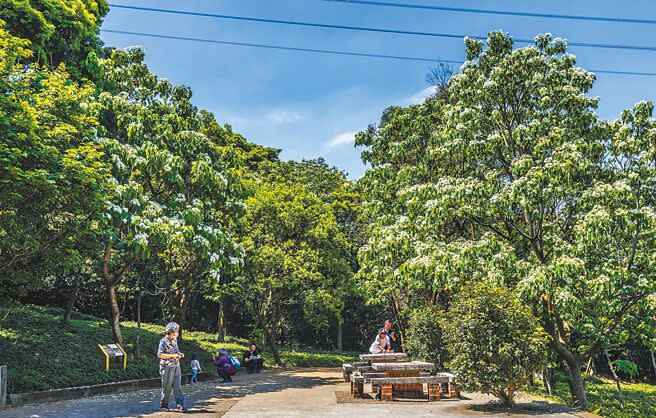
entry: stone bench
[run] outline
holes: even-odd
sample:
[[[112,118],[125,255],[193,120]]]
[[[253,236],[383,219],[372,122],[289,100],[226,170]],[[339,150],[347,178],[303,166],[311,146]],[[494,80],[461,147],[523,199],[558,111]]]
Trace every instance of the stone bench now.
[[[364,391],[364,386],[365,378],[358,374],[350,374],[351,395],[355,398],[361,398]]]
[[[455,383],[445,376],[421,376],[417,377],[377,377],[370,380],[372,385],[380,386],[381,390],[381,400],[392,400],[394,385],[419,385],[428,384],[429,401],[439,400],[441,396],[441,388],[448,385],[448,394],[449,398],[454,399],[459,397],[457,387]]]
[[[351,375],[353,370],[353,366],[349,364],[345,363],[342,367],[343,367],[343,375],[344,381],[349,382],[350,380],[350,375]]]
[[[364,372],[360,374],[362,375],[361,376],[365,378],[365,382],[370,379],[375,378],[382,378],[386,377],[386,373],[382,372]]]
[[[355,362],[353,363],[353,367],[357,368],[358,367],[367,366],[369,362],[363,361],[359,362]]]

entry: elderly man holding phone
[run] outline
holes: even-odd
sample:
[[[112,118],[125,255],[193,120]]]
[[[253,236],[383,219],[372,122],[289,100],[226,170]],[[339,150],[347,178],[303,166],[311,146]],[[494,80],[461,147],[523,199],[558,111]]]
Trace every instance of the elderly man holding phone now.
[[[179,360],[185,356],[180,350],[177,342],[177,338],[179,330],[179,324],[172,322],[166,325],[165,331],[166,336],[160,340],[157,354],[160,361],[160,373],[162,380],[162,387],[160,405],[160,410],[165,411],[169,411],[168,404],[171,391],[173,391],[176,403],[175,411],[182,412],[188,411],[184,406],[184,396],[181,390],[181,370]]]
[[[390,351],[396,351],[397,349],[397,338],[394,331],[392,329],[392,321],[388,319],[388,320],[385,321],[384,328],[385,329],[387,338],[389,342],[389,347]]]

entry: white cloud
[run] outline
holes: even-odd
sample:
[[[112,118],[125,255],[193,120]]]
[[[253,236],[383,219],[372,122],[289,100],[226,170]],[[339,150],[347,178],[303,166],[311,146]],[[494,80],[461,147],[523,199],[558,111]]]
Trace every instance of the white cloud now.
[[[404,99],[401,103],[405,105],[419,104],[422,103],[430,96],[435,92],[435,86],[429,86],[417,92],[408,98]]]
[[[345,132],[336,136],[329,141],[325,144],[325,148],[328,149],[336,147],[340,145],[347,144],[353,144],[355,139],[356,132]]]
[[[295,122],[301,119],[301,115],[297,112],[285,110],[277,110],[272,112],[267,116],[267,120],[271,123],[275,125],[279,125],[291,123]]]

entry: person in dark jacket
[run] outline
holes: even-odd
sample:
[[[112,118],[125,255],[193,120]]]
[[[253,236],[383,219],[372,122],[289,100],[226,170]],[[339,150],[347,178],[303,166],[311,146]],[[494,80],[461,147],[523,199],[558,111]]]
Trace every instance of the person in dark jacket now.
[[[218,350],[219,357],[213,356],[213,364],[216,366],[218,375],[223,379],[221,383],[232,382],[231,376],[236,373],[236,368],[227,356],[227,351],[224,347]]]
[[[251,343],[248,350],[244,351],[242,364],[246,366],[249,374],[258,373],[262,370],[264,359],[258,355],[257,347],[255,343]]]

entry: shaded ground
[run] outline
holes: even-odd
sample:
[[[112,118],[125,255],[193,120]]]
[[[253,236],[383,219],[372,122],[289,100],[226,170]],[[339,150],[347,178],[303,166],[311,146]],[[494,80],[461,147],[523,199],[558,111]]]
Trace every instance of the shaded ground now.
[[[387,415],[419,417],[423,416],[464,417],[497,415],[517,417],[528,416],[553,417],[572,417],[573,411],[561,405],[535,402],[527,404],[526,408],[510,411],[494,410],[484,405],[492,399],[483,395],[467,395],[465,400],[443,400],[438,402],[416,401],[381,402],[369,399],[350,401],[349,397],[343,394],[349,390],[348,384],[341,380],[341,369],[288,369],[268,371],[255,375],[239,374],[231,384],[223,385],[214,380],[196,385],[183,387],[189,409],[189,414],[195,417],[310,416],[340,416],[363,417]],[[100,396],[84,399],[23,407],[0,412],[0,416],[17,417],[121,417],[125,416],[180,417],[180,413],[161,413],[156,411],[158,404],[158,390],[144,390],[121,394]],[[535,399],[526,397],[519,402],[529,402]]]

